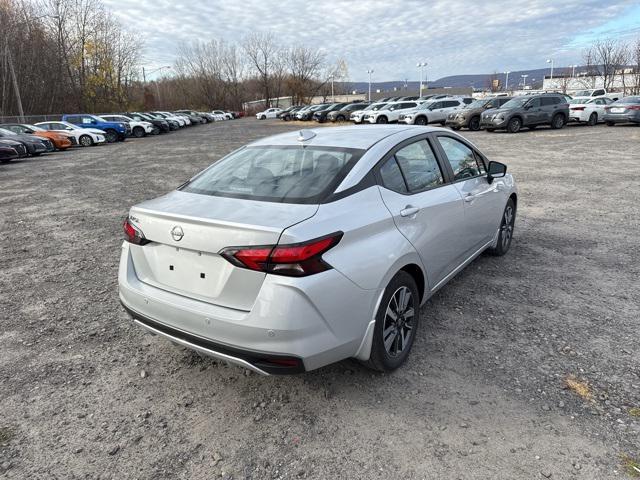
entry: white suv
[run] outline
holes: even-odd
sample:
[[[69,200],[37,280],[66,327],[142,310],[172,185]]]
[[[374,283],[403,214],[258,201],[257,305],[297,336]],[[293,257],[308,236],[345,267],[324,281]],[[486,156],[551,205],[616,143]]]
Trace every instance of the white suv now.
[[[363,117],[363,121],[373,124],[375,123],[384,124],[392,122],[397,122],[401,114],[414,109],[418,107],[419,103],[416,101],[401,101],[397,102],[388,103],[384,108],[376,111],[372,111],[368,113]]]
[[[447,116],[451,113],[464,108],[467,104],[472,103],[473,99],[461,98],[446,98],[433,101],[428,101],[424,103],[417,108],[402,114],[398,120],[400,123],[421,125],[425,125],[431,123],[438,123],[445,124]]]
[[[101,115],[101,117],[108,121],[129,123],[131,129],[131,133],[134,137],[139,138],[143,137],[148,134],[154,134],[154,126],[152,123],[145,121],[138,121],[124,115]]]
[[[259,120],[262,120],[270,118],[277,118],[277,115],[283,110],[280,108],[270,108],[262,112],[258,112],[255,117]]]

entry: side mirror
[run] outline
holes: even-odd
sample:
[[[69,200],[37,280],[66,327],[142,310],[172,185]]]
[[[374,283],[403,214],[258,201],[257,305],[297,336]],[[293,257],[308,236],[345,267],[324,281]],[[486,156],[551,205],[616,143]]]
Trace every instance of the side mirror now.
[[[507,171],[507,166],[502,163],[494,161],[490,161],[488,167],[488,171],[487,178],[489,183],[492,183],[494,178],[501,178],[505,176]]]

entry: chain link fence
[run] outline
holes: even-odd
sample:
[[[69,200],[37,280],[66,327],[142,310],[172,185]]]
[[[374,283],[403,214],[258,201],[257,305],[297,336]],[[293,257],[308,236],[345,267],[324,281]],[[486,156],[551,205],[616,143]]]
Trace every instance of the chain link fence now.
[[[58,121],[62,119],[62,115],[58,114],[52,114],[50,115],[24,115],[24,117],[16,116],[0,116],[0,124],[11,123],[19,123],[34,124],[39,122],[52,121]]]

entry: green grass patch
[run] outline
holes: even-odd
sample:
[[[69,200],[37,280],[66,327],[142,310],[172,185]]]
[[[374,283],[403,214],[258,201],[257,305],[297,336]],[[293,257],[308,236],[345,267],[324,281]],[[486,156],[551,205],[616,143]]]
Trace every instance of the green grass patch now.
[[[633,478],[640,478],[640,462],[627,455],[623,455],[622,459],[622,463],[625,473],[629,475]]]
[[[9,442],[15,435],[13,431],[13,430],[8,427],[0,427],[0,444],[3,444]]]

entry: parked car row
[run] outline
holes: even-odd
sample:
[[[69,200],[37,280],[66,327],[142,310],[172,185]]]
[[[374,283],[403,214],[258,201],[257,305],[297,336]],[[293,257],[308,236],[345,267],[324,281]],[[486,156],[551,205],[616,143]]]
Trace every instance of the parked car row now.
[[[195,125],[239,118],[237,114],[216,109],[211,113],[188,110],[179,110],[174,112],[165,111],[133,112],[97,115],[91,114],[64,114],[60,120],[43,121],[34,124],[20,123],[12,123],[0,124],[0,162],[5,163],[14,159],[40,155],[57,150],[66,150],[74,146],[87,147],[108,143],[123,141],[130,137],[140,138],[145,136],[166,133],[191,125]]]
[[[489,132],[504,130],[510,133],[517,133],[523,128],[533,129],[545,125],[555,129],[563,128],[569,122],[583,123],[590,126],[603,122],[611,126],[617,123],[631,122],[640,124],[640,97],[634,96],[615,99],[612,94],[596,91],[587,91],[588,95],[572,97],[561,93],[539,93],[513,97],[501,95],[475,100],[471,97],[440,95],[431,95],[420,97],[396,97],[379,100],[373,103],[361,102],[316,104],[290,107],[286,109],[272,108],[257,114],[257,118],[279,118],[285,121],[291,120],[325,122],[350,121],[357,124],[367,123],[374,124],[401,123],[412,125],[439,124],[457,130],[464,128],[474,131],[483,129]],[[599,97],[592,95],[602,93]]]

